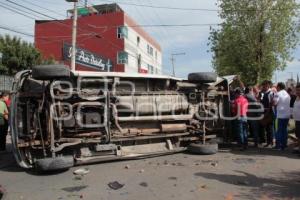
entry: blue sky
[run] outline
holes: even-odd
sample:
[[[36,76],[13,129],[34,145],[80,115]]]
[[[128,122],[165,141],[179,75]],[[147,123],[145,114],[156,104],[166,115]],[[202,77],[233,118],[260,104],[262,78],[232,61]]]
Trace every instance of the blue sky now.
[[[211,48],[207,46],[209,34],[209,26],[202,26],[200,27],[153,27],[145,29],[161,44],[163,51],[163,70],[165,74],[171,74],[172,70],[170,58],[172,53],[186,53],[186,55],[176,57],[175,65],[176,71],[176,75],[180,77],[186,77],[188,73],[200,71],[212,71],[211,57],[211,53],[207,51]],[[218,24],[220,20],[216,11],[187,11],[146,8],[120,4],[121,7],[140,24]],[[66,10],[72,8],[72,4],[68,3],[63,0],[11,0],[59,19],[66,15]],[[116,2],[123,2],[139,4],[192,8],[197,8],[218,9],[216,4],[217,0],[188,0],[184,1],[172,0],[119,0]],[[33,34],[34,30],[34,20],[26,18],[17,14],[0,7],[0,25],[11,27],[29,33]],[[289,63],[285,71],[276,73],[279,81],[284,81],[291,76],[291,71],[295,76],[298,72],[300,76],[300,45],[294,52],[295,61]],[[88,0],[89,4],[96,4],[107,3],[107,0]],[[55,13],[30,5],[30,2],[49,9],[55,11]],[[33,41],[33,38],[20,35],[19,36],[28,41]],[[48,19],[44,17],[36,17],[36,19]],[[0,29],[0,33],[9,33]],[[10,4],[3,0],[6,4]]]

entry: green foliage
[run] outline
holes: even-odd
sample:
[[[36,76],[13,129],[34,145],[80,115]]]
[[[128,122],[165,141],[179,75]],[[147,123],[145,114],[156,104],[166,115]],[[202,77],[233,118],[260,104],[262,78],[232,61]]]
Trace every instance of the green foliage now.
[[[0,34],[0,51],[2,54],[2,62],[0,62],[0,74],[10,75],[14,75],[16,73],[21,70],[28,69],[35,65],[44,64],[50,64],[54,62],[54,59],[44,60],[43,61],[41,53],[30,43],[23,41],[22,42],[20,38],[14,37],[10,37],[9,35],[1,36]]]
[[[271,79],[272,75],[275,70],[284,70],[288,61],[292,60],[291,54],[298,42],[298,38],[299,26],[297,17],[299,13],[299,6],[295,0],[220,0],[219,5],[221,9],[220,16],[223,21],[220,29],[212,29],[209,40],[210,40],[211,50],[214,54],[213,59],[213,66],[219,75],[239,74],[245,83],[254,85],[265,79]]]

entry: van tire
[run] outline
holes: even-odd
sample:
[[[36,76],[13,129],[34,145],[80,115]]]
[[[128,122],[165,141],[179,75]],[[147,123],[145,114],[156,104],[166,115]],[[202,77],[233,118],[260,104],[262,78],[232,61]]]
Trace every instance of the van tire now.
[[[45,158],[36,160],[35,164],[35,168],[36,170],[41,172],[52,171],[68,170],[70,168],[74,166],[74,158],[71,156],[66,156],[62,157],[50,158]]]
[[[189,153],[204,155],[212,155],[217,153],[218,151],[218,144],[216,143],[209,143],[205,144],[197,143],[193,143],[189,145],[187,149]]]
[[[34,66],[32,69],[32,77],[37,80],[50,80],[64,78],[69,78],[71,74],[69,67],[65,65],[37,65],[39,66]]]
[[[213,72],[199,72],[197,73],[191,73],[188,75],[188,79],[190,82],[199,83],[209,83],[216,82],[217,78],[217,74]]]

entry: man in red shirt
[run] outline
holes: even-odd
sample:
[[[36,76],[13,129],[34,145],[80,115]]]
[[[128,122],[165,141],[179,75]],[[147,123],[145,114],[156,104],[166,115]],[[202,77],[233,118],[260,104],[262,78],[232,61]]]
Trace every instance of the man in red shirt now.
[[[235,122],[235,130],[239,138],[239,144],[244,148],[242,149],[247,149],[248,145],[247,125],[247,120],[248,104],[249,104],[247,99],[242,95],[241,89],[237,88],[235,91],[236,98],[235,99],[232,106],[232,111],[235,117],[236,117]]]
[[[3,96],[4,101],[8,109],[9,108],[10,108],[11,101],[10,96],[8,93],[4,93]]]

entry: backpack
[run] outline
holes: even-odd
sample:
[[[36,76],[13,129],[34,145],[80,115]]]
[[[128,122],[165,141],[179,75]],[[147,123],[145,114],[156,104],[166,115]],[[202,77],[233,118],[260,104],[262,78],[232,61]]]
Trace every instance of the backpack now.
[[[5,119],[3,114],[0,114],[0,126],[6,125],[5,124]]]
[[[263,105],[265,109],[267,109],[271,107],[270,100],[269,101],[269,96],[271,92],[272,91],[268,91],[270,92],[264,93],[262,100],[262,102],[261,102]]]
[[[290,106],[292,109],[294,106],[295,102],[297,98],[297,96],[293,95],[291,95]]]

